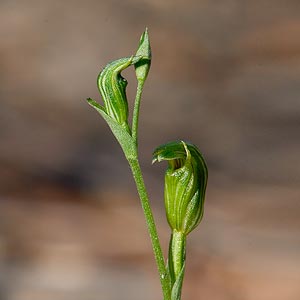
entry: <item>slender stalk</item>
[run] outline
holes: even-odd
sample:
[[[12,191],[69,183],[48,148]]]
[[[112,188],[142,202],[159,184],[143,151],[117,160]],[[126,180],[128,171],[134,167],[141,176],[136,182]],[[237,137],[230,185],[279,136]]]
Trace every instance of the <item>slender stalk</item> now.
[[[186,242],[186,235],[183,233],[173,229],[172,233],[169,246],[169,259],[168,261],[172,284],[173,285],[179,276],[181,272],[185,262]]]
[[[137,135],[138,133],[138,127],[139,113],[141,98],[143,88],[145,80],[138,80],[137,91],[134,106],[132,124],[132,136],[137,146],[138,142],[137,141],[138,137]]]
[[[147,226],[151,240],[155,258],[160,277],[160,280],[163,292],[164,300],[171,300],[170,289],[170,279],[167,275],[164,258],[156,228],[152,211],[150,205],[148,196],[144,182],[138,159],[134,159],[128,160],[130,165],[140,198],[146,221]]]

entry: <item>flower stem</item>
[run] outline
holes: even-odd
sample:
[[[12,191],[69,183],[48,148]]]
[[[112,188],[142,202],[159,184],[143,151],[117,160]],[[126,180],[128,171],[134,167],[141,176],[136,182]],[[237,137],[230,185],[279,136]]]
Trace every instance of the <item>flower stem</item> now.
[[[134,106],[132,124],[132,136],[137,146],[138,142],[137,143],[138,135],[137,137],[138,130],[139,110],[140,108],[141,97],[144,84],[145,81],[143,80],[138,80],[137,90],[136,95]]]
[[[180,275],[180,274],[185,263],[186,241],[186,236],[184,233],[174,230],[173,230],[170,241],[169,248],[169,259],[168,261],[170,273],[171,278],[172,286]]]
[[[152,211],[150,205],[148,195],[145,186],[139,162],[137,158],[128,160],[130,165],[140,198],[146,221],[147,226],[151,240],[154,254],[157,266],[159,272],[161,285],[163,290],[164,300],[171,300],[171,290],[170,279],[167,275],[164,258],[156,228]]]

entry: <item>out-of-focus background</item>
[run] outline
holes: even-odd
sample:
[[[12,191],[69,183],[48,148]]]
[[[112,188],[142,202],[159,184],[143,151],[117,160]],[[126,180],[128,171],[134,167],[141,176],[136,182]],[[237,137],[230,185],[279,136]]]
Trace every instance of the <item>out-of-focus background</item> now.
[[[300,300],[300,166],[299,162],[300,136],[300,2],[295,0],[277,1],[258,0],[250,1],[164,0],[83,1],[33,0],[23,1],[1,0],[0,8],[0,300],[82,300],[104,299],[109,300],[161,299],[161,291],[141,208],[130,172],[122,153],[104,121],[85,101],[86,96],[101,101],[96,85],[96,79],[99,72],[109,61],[135,53],[140,35],[148,25],[153,53],[152,67],[145,88],[141,110],[140,139],[141,161],[165,252],[168,244],[169,229],[164,217],[163,200],[163,165],[151,165],[151,151],[161,143],[176,139],[190,140],[198,146],[206,158],[209,168],[209,178],[204,219],[198,229],[189,237],[186,275],[182,299],[241,300]],[[129,80],[128,97],[132,108],[136,85],[132,69],[122,74]]]

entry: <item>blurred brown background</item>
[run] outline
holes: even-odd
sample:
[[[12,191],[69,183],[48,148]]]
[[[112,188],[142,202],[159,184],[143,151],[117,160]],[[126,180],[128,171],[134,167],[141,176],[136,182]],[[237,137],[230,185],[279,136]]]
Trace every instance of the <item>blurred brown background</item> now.
[[[141,161],[164,248],[167,248],[169,230],[164,217],[163,200],[163,165],[151,166],[151,151],[161,143],[176,139],[189,140],[198,145],[207,160],[210,171],[205,216],[199,228],[189,236],[187,270],[182,299],[241,300],[300,300],[300,218],[300,167],[299,162],[300,138],[300,2],[295,0],[216,1],[194,0],[183,1],[169,0],[82,1],[34,0],[22,1],[0,0],[0,274],[0,300],[82,300],[104,299],[108,300],[161,299],[160,287],[141,208],[129,170],[121,151],[101,117],[86,104],[85,97],[92,97],[100,101],[96,85],[97,74],[110,60],[134,54],[141,32],[148,26],[152,43],[153,63],[145,88],[141,110],[140,143]],[[135,88],[133,70],[124,72],[129,81],[128,92],[131,106]]]

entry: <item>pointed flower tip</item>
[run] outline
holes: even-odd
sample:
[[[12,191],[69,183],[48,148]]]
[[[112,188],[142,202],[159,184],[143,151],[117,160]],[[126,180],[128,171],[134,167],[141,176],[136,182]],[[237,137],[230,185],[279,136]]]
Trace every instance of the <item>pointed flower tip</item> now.
[[[148,31],[147,27],[141,36],[139,43],[137,53],[136,51],[136,56],[140,55],[145,59],[151,60],[151,50],[149,38]]]
[[[147,27],[146,27],[144,32],[143,33],[141,37],[140,42],[143,43],[148,44],[146,45],[150,48],[149,36],[148,29]]]
[[[143,33],[141,37],[141,41],[147,41],[145,42],[149,43],[149,37],[148,28],[146,27],[144,32]]]

